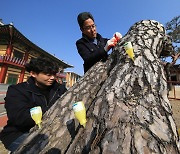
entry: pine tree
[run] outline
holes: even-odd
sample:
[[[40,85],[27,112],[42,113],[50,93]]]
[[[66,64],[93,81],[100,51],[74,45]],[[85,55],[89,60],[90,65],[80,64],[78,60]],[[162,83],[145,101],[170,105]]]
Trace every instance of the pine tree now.
[[[168,52],[172,52],[172,43],[165,33],[165,28],[159,22],[152,20],[143,20],[134,24],[116,46],[106,62],[98,62],[72,87],[53,105],[44,116],[42,125],[42,129],[38,130],[37,127],[33,128],[30,134],[21,147],[14,153],[38,153],[42,154],[47,153],[56,153],[77,154],[81,153],[100,154],[144,154],[150,153],[171,154],[179,154],[178,145],[178,136],[176,126],[172,114],[171,106],[167,97],[168,90],[163,66],[159,57],[164,51]],[[77,101],[84,101],[87,114],[87,123],[84,129],[75,118],[72,109],[72,104]],[[124,44],[130,41],[133,47],[135,56],[134,61],[128,57],[124,48]]]

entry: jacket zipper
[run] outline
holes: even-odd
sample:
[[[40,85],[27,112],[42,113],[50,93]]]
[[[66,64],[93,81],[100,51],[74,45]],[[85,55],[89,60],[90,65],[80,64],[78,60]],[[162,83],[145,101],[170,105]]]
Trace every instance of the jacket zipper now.
[[[33,92],[34,91],[29,90],[32,94],[33,95],[34,94],[38,95],[43,96],[43,99],[44,97],[46,107],[48,107],[48,104],[45,96],[41,94]]]
[[[34,92],[30,90],[30,92],[31,92],[37,95],[39,95],[43,96],[45,101],[46,107],[48,107],[48,104],[45,96],[41,94],[37,93],[35,93]],[[59,89],[57,89],[49,102],[50,103],[56,94]]]
[[[52,97],[49,102],[50,103],[56,94],[59,89],[57,89]]]
[[[45,96],[43,94],[42,96],[44,97],[46,105],[47,108],[48,106],[48,104]]]

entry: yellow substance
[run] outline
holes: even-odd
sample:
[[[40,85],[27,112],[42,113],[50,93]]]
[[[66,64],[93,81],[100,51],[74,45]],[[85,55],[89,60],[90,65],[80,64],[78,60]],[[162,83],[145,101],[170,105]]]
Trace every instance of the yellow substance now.
[[[131,42],[126,42],[124,45],[124,47],[126,51],[126,52],[130,58],[134,61],[134,55],[133,48]]]
[[[180,129],[179,127],[178,131],[179,137],[180,135]]]
[[[84,129],[85,128],[87,120],[86,119],[86,110],[83,102],[81,101],[79,102],[77,102],[73,104],[73,108],[74,114],[76,118],[80,123],[82,126],[83,124]]]
[[[41,128],[42,116],[42,110],[40,106],[36,106],[38,107],[31,108],[30,111],[32,119],[34,120],[37,125],[38,125],[39,129]]]

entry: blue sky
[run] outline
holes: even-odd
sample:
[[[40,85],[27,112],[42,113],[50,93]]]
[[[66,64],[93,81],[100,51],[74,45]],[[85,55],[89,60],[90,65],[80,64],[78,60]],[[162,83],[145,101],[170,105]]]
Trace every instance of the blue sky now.
[[[180,15],[180,0],[111,0],[29,0],[31,1],[23,0],[2,0],[1,3],[1,9],[0,17],[6,25],[13,21],[15,27],[30,40],[37,45],[46,51],[54,55],[65,62],[74,66],[74,68],[66,69],[66,71],[72,71],[80,75],[83,75],[83,61],[79,55],[76,48],[75,43],[81,36],[81,33],[78,26],[77,21],[77,16],[79,13],[84,11],[91,12],[94,16],[97,27],[97,31],[104,37],[111,38],[113,34],[117,31],[124,35],[126,34],[128,30],[135,22],[146,19],[153,19],[158,21],[164,24],[169,21],[176,16]]]

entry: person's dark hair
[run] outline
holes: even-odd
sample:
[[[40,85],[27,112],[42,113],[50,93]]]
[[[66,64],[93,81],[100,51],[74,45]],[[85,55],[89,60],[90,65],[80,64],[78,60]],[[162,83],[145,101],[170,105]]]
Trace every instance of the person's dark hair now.
[[[37,57],[39,58],[35,58],[31,59],[31,61],[29,63],[25,64],[25,67],[26,71],[30,72],[32,71],[36,73],[40,73],[43,72],[41,73],[52,74],[56,74],[58,72],[59,68],[57,64],[52,60],[48,59],[50,58],[42,57]]]
[[[77,18],[78,23],[81,29],[82,28],[83,28],[84,21],[90,18],[91,19],[94,21],[94,19],[91,13],[89,12],[83,12],[79,14]]]

